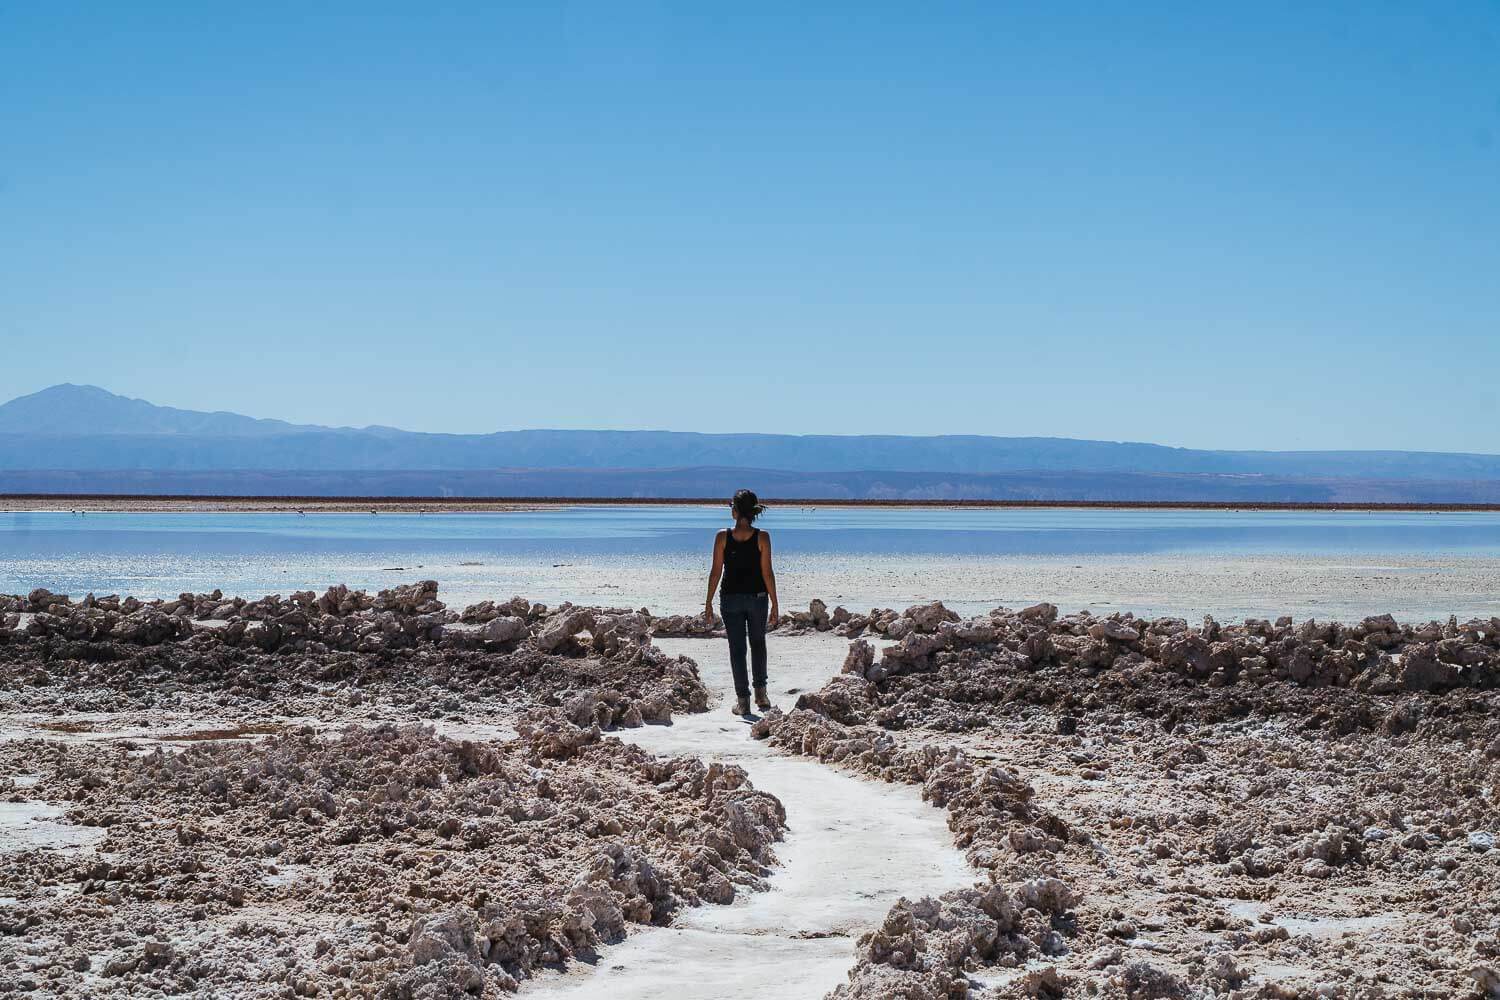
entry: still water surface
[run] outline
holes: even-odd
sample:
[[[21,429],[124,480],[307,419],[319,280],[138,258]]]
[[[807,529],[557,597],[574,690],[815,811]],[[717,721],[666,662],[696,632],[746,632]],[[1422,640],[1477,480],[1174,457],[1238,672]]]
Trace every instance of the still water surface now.
[[[439,579],[452,603],[519,593],[555,603],[562,599],[690,611],[701,605],[701,582],[712,532],[726,522],[721,507],[576,507],[483,514],[107,513],[25,512],[0,514],[0,592],[23,593],[39,585],[78,595],[87,592],[163,596],[214,589],[251,596],[344,583],[374,589],[425,577]],[[785,506],[771,511],[761,524],[773,534],[788,607],[810,577],[852,606],[945,596],[963,603],[1026,599],[1041,583],[1009,586],[1003,567],[1024,573],[1052,565],[1071,571],[1102,565],[1214,567],[1235,561],[1374,563],[1500,565],[1500,514],[1407,513],[819,508]]]

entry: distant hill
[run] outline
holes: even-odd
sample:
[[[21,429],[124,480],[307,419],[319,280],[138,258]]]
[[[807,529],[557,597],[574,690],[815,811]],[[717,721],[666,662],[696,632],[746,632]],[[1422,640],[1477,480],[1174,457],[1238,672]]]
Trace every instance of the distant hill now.
[[[735,489],[749,485],[768,498],[838,500],[847,499],[929,501],[976,500],[1159,502],[1500,504],[1500,481],[1326,479],[1155,473],[1017,472],[984,475],[887,472],[809,473],[739,468],[690,468],[663,470],[553,469],[430,471],[0,471],[0,493],[293,496],[675,498],[728,497]]]
[[[397,487],[416,473],[476,473],[451,479],[463,491],[574,495],[698,495],[722,493],[721,480],[751,472],[784,485],[782,495],[1028,498],[1040,493],[1056,500],[1083,493],[1102,499],[1277,499],[1304,499],[1308,493],[1373,494],[1399,500],[1420,493],[1430,502],[1483,495],[1492,499],[1500,476],[1500,455],[1394,451],[1277,452],[1196,450],[1128,442],[960,435],[943,436],[718,434],[654,431],[523,430],[471,435],[408,432],[387,427],[329,427],[163,407],[94,387],[64,384],[0,405],[0,472],[0,487],[16,493],[19,482],[57,482],[59,473],[83,491],[110,492],[103,482],[269,482],[287,474],[306,473],[335,493],[373,492],[352,482],[387,482],[378,492],[414,492]],[[199,490],[179,486],[155,492],[258,492],[247,488]]]
[[[253,418],[227,412],[202,412],[159,406],[146,401],[117,395],[95,386],[62,384],[0,404],[0,434],[89,436],[104,433],[123,435],[180,435],[267,436],[329,430],[322,427],[292,424],[285,421]]]

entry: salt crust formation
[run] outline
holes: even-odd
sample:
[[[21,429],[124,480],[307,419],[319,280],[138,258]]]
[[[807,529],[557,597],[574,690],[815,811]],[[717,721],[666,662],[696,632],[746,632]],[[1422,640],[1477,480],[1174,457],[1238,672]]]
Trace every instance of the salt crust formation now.
[[[9,979],[58,994],[208,991],[233,977],[239,995],[448,996],[505,991],[538,967],[588,952],[636,921],[662,922],[677,907],[758,886],[785,816],[734,769],[653,759],[599,732],[706,707],[694,665],[650,647],[650,634],[707,634],[716,623],[615,609],[545,608],[519,599],[449,612],[429,582],[369,595],[340,589],[246,602],[209,593],[162,602],[33,594],[0,599],[0,686],[15,711],[259,705],[283,717],[337,695],[352,712],[368,699],[418,720],[465,708],[514,715],[516,738],[468,744],[411,723],[283,730],[260,742],[210,741],[176,754],[31,741],[10,744],[8,772],[40,776],[21,796],[71,803],[73,819],[109,830],[99,855],[26,853],[5,876],[2,940],[22,943],[4,962]],[[1406,625],[1380,615],[1355,624],[1250,620],[1235,624],[1061,614],[1050,604],[963,620],[938,603],[858,615],[815,601],[788,626],[853,638],[842,675],[757,723],[753,734],[785,749],[885,780],[909,782],[949,814],[956,841],[986,880],[936,900],[904,901],[858,943],[856,964],[833,998],[963,998],[982,980],[994,996],[1371,998],[1500,995],[1500,855],[1494,850],[1500,783],[1500,619]],[[1361,911],[1320,931],[1319,906],[1333,900]]]
[[[1059,614],[1049,603],[965,620],[936,603],[831,624],[900,639],[881,651],[861,638],[851,643],[841,676],[755,724],[754,735],[787,749],[885,780],[919,784],[926,799],[948,810],[954,839],[989,880],[971,889],[897,905],[881,928],[861,938],[859,961],[834,999],[966,997],[977,979],[1002,984],[985,996],[1352,998],[1495,996],[1500,988],[1500,861],[1493,832],[1500,826],[1500,620],[1402,625],[1383,615],[1352,625],[1283,620],[1189,626],[1184,620]],[[1294,919],[1332,899],[1363,908],[1352,920]]]
[[[0,690],[10,710],[109,712],[171,708],[175,713],[292,716],[336,700],[344,712],[329,724],[238,726],[188,737],[181,750],[126,741],[14,740],[3,744],[1,791],[13,800],[64,803],[71,821],[107,831],[96,852],[32,850],[7,857],[0,892],[0,990],[46,995],[435,998],[505,994],[539,969],[590,956],[633,924],[664,924],[683,906],[731,902],[739,892],[762,888],[787,819],[777,799],[754,790],[739,767],[652,756],[601,731],[704,709],[708,697],[693,664],[649,646],[646,621],[635,612],[511,602],[450,613],[427,582],[369,595],[340,588],[250,602],[210,594],[163,602],[91,597],[76,603],[44,591],[1,600],[11,610],[0,635]],[[514,724],[515,737],[480,741],[445,737],[425,722],[461,708]],[[400,723],[360,718],[372,706],[398,712]]]

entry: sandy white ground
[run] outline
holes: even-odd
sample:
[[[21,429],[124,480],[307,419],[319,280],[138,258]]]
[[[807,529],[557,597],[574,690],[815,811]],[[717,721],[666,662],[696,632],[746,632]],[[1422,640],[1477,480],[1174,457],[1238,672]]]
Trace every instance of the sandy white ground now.
[[[577,967],[570,974],[540,978],[523,989],[523,995],[535,998],[743,998],[819,998],[842,981],[853,962],[853,938],[881,920],[897,898],[935,894],[974,882],[974,875],[952,843],[943,812],[923,803],[913,788],[878,784],[806,760],[782,756],[748,737],[749,724],[727,711],[733,692],[723,640],[661,640],[656,643],[671,653],[690,655],[721,702],[705,714],[678,716],[671,726],[650,726],[618,734],[656,753],[692,755],[744,766],[757,788],[777,795],[787,810],[789,833],[777,850],[781,863],[767,893],[747,894],[730,907],[703,906],[683,913],[673,927],[642,929],[604,952],[595,967]],[[798,691],[818,689],[840,667],[847,643],[825,636],[771,637],[770,690],[779,706],[790,709]]]
[[[63,808],[38,801],[25,800],[0,803],[0,856],[26,850],[42,849],[65,850],[89,848],[103,840],[106,831],[100,828],[71,825],[61,821],[65,812]],[[24,787],[28,782],[17,780],[18,785]],[[30,776],[17,776],[22,780]]]

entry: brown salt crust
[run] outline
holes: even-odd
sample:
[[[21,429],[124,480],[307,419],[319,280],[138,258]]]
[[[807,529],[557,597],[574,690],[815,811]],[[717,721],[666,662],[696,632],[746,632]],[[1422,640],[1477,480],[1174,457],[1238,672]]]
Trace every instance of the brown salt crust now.
[[[784,748],[887,780],[921,782],[927,799],[948,807],[956,839],[997,881],[1056,874],[1081,893],[1074,908],[1050,915],[1054,949],[1040,924],[1027,938],[1049,966],[1006,979],[993,996],[1313,996],[1319,984],[1341,997],[1462,996],[1493,989],[1500,923],[1494,832],[1500,828],[1500,697],[1494,692],[1497,621],[1401,626],[1381,616],[1354,626],[1254,622],[1189,630],[1183,622],[1059,616],[1050,605],[961,621],[937,605],[883,618],[903,639],[880,655],[866,642],[853,642],[842,675],[756,726],[756,734]],[[861,940],[859,962],[836,997],[962,997],[968,974],[1015,966],[1019,951],[989,946],[1006,922],[971,913],[972,897],[952,893],[894,909],[884,929]],[[1329,941],[1311,921],[1237,915],[1223,897],[1313,903],[1332,890],[1415,914],[1363,947]],[[1068,803],[1067,820],[1037,804],[1034,774],[977,759],[986,739],[1018,759],[1077,766],[1080,783],[1142,782],[1126,810]],[[1121,872],[1120,853],[1143,850],[1173,881]],[[1312,979],[1251,983],[1257,967],[1301,966]],[[1156,950],[1133,962],[1125,948],[1143,929],[1150,926]],[[1203,793],[1193,803],[1177,789],[1184,777]]]
[[[283,980],[301,990],[350,991],[381,982],[384,995],[429,983],[508,990],[542,966],[593,954],[598,944],[622,937],[628,923],[664,924],[683,905],[730,902],[739,890],[761,888],[786,819],[777,800],[750,788],[742,769],[687,759],[662,759],[540,709],[526,718],[518,740],[483,744],[442,738],[421,726],[354,728],[331,740],[303,730],[254,743],[214,742],[145,757],[77,745],[29,748],[35,757],[52,757],[32,795],[69,802],[72,820],[109,829],[98,858],[26,853],[0,884],[27,900],[7,909],[2,933],[57,947],[50,969],[69,969],[86,958],[114,992],[150,985],[171,992],[227,986],[264,971],[252,955],[208,962],[208,953],[243,920],[255,921],[276,910],[305,930],[278,929],[277,937],[291,938],[290,962]],[[146,921],[173,950],[156,958],[137,941],[116,948],[135,921]],[[288,883],[266,876],[303,871],[310,875]],[[367,929],[357,936],[339,932],[351,919]]]
[[[0,600],[39,609],[24,623],[0,624],[0,682],[12,691],[12,710],[110,711],[229,698],[265,708],[265,714],[294,716],[326,709],[326,692],[337,689],[352,707],[370,699],[389,699],[431,719],[473,708],[511,709],[529,703],[563,705],[581,722],[586,715],[604,727],[668,721],[672,711],[702,711],[709,697],[690,661],[669,657],[649,644],[648,620],[638,612],[564,605],[554,610],[516,598],[504,605],[468,609],[469,626],[437,600],[437,584],[429,581],[372,595],[335,586],[320,597],[308,592],[247,602],[218,594],[186,595],[169,603],[110,597],[73,602],[40,588],[27,597]]]
[[[1163,669],[1214,687],[1285,679],[1303,687],[1348,687],[1374,694],[1500,687],[1500,618],[1403,624],[1386,615],[1370,616],[1357,623],[1255,619],[1222,624],[1207,616],[1197,628],[1178,618],[1140,619],[1127,612],[1097,618],[1086,611],[1061,617],[1055,605],[1043,603],[1018,611],[1002,608],[966,621],[937,601],[900,611],[882,608],[855,615],[840,606],[829,613],[825,601],[814,599],[808,611],[785,615],[789,631],[825,631],[851,638],[874,634],[900,642],[862,668],[869,680],[926,668],[936,654],[974,648],[1009,650],[1034,665],[1053,663],[1072,666],[1092,675],[1106,670]]]
[[[342,589],[244,603],[204,594],[156,604],[114,598],[73,603],[41,591],[23,600],[38,616],[0,638],[0,699],[8,710],[101,712],[100,721],[57,723],[78,732],[109,731],[109,716],[170,706],[188,716],[260,713],[278,720],[190,732],[181,751],[138,754],[132,741],[84,743],[31,738],[0,743],[4,791],[19,799],[68,803],[70,820],[108,830],[98,854],[30,851],[8,857],[1,881],[0,972],[45,995],[173,993],[427,997],[498,995],[539,969],[593,953],[633,923],[667,923],[680,906],[729,902],[741,891],[761,888],[786,821],[779,801],[750,787],[740,767],[661,758],[601,734],[601,728],[668,720],[673,711],[702,711],[709,697],[692,663],[650,647],[645,617],[630,611],[510,603],[471,614],[475,629],[456,628],[431,582],[369,596]],[[484,742],[451,739],[412,723],[359,725],[371,702],[406,719],[471,711],[512,721],[518,737]],[[283,718],[327,701],[330,690],[342,694],[344,729],[331,734]],[[35,775],[23,789],[9,775]]]
[[[1354,626],[1255,622],[1191,629],[1178,619],[1060,617],[1050,604],[962,621],[938,604],[858,616],[836,608],[822,621],[816,603],[792,628],[900,638],[881,657],[857,643],[847,673],[799,704],[784,743],[891,778],[930,780],[949,763],[950,814],[975,863],[1007,876],[1060,874],[1089,889],[1072,911],[1033,910],[1048,923],[1011,940],[1037,952],[1058,933],[1075,952],[1004,987],[1037,996],[1082,986],[1107,995],[1169,995],[1189,980],[1195,989],[1245,989],[1246,957],[1296,960],[1333,977],[1344,996],[1387,996],[1397,989],[1457,996],[1492,981],[1496,939],[1492,837],[1500,780],[1494,694],[1496,621],[1402,626],[1381,615]],[[417,713],[452,710],[479,687],[496,701],[557,704],[576,720],[628,724],[648,696],[689,704],[706,697],[693,672],[640,648],[641,636],[663,620],[623,610],[497,606],[469,614],[478,631],[460,631],[428,583],[367,596],[338,589],[248,603],[190,594],[176,602],[64,601],[44,591],[6,601],[0,644],[7,693],[23,697],[34,682],[46,700],[107,696],[152,705],[157,685],[180,683],[179,695],[229,690],[237,702],[296,698],[307,677],[404,698]],[[1351,956],[1330,944],[1224,910],[1217,898],[1274,900],[1280,885],[1358,889],[1368,875],[1391,875],[1380,891],[1450,929],[1453,940],[1433,949],[1421,933],[1404,933],[1396,945],[1423,949],[1422,971],[1401,973],[1395,986],[1338,980]],[[1068,841],[1045,828],[1063,809],[1041,810],[1017,763],[1004,769],[1016,785],[972,752],[960,761],[951,745],[1018,731],[1034,745],[1066,752],[1087,784],[1148,771],[1198,781],[1210,806],[1166,794],[1128,812],[1103,814],[1091,805],[1067,809]],[[1126,960],[1112,941],[1129,942],[1141,929],[1124,881],[1109,874],[1106,854],[1132,839],[1170,869],[1164,896],[1175,914],[1163,937],[1195,923],[1212,936],[1207,952],[1165,969]],[[888,956],[920,951],[918,967],[896,970],[934,989],[957,990],[963,966],[1015,962],[1016,948],[986,951],[987,925],[969,916],[970,946],[955,964],[905,939],[867,952],[849,987],[890,996]],[[961,952],[941,910],[974,902],[946,896],[935,916],[925,904],[911,904],[911,930]],[[1352,956],[1392,970],[1411,967],[1407,951]],[[1275,790],[1286,781],[1321,797],[1288,804]],[[227,622],[218,633],[180,621],[192,617]],[[1269,735],[1241,730],[1255,718],[1281,727]],[[1372,748],[1329,740],[1342,733],[1377,742]],[[1442,871],[1447,897],[1420,881]],[[1297,996],[1298,987],[1271,984],[1263,994]],[[998,789],[964,797],[982,779]],[[1311,768],[1295,758],[1300,749],[1320,762]]]

